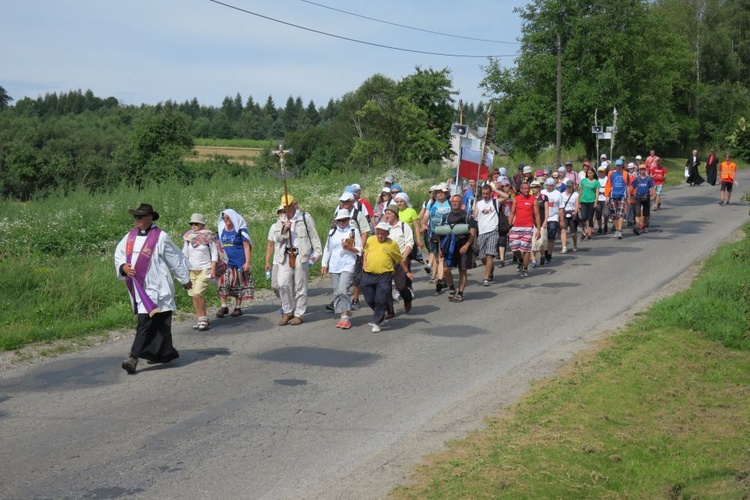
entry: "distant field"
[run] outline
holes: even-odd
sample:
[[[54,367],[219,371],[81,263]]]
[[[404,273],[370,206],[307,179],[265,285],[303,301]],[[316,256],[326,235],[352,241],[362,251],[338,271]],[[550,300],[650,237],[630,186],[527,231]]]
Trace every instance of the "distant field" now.
[[[220,155],[229,157],[229,161],[238,163],[249,162],[253,162],[253,158],[259,155],[261,151],[261,148],[240,147],[226,147],[204,146],[196,146],[195,149],[197,156],[194,160],[205,160],[216,155]]]
[[[274,148],[278,147],[278,141],[274,140],[235,139],[198,138],[195,138],[194,142],[196,146],[224,147],[255,148],[273,147]]]

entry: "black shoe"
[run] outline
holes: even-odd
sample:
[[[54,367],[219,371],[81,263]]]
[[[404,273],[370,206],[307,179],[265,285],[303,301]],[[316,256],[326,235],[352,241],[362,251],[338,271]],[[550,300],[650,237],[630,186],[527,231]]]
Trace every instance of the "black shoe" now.
[[[438,280],[436,284],[436,292],[439,293],[444,289],[447,288],[447,284],[442,280]]]
[[[335,312],[333,301],[325,306],[326,311],[331,312]]]
[[[121,363],[121,367],[129,374],[133,374],[136,372],[136,368],[138,363],[138,359],[130,355]]]
[[[548,264],[552,264],[553,260],[551,254],[546,257],[546,259]]]
[[[545,256],[542,256],[539,262],[539,265],[540,267],[545,265],[546,260]]]
[[[603,229],[600,227],[598,230],[598,234],[603,234]]]
[[[502,260],[498,266],[500,268],[504,268],[505,266],[505,262],[503,259],[503,262]]]
[[[603,231],[604,234],[607,234],[609,230],[607,225],[605,225]]]

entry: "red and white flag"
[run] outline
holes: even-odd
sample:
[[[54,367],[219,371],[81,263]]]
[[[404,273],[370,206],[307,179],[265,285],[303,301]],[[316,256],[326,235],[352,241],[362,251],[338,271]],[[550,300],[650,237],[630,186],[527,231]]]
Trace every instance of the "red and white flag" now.
[[[458,177],[470,179],[476,179],[485,180],[489,178],[489,168],[493,163],[493,155],[490,151],[485,153],[483,164],[480,169],[479,163],[481,154],[481,149],[461,148],[461,161],[459,165]]]

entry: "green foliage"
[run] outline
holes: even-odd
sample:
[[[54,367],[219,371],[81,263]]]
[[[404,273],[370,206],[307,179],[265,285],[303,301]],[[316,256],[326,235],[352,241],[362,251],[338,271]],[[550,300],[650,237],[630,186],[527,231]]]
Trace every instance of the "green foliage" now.
[[[732,133],[727,139],[727,141],[737,157],[749,162],[750,162],[750,123],[743,117],[738,120],[735,130]]]
[[[515,68],[503,68],[497,60],[490,59],[481,85],[496,101],[495,113],[498,130],[496,136],[498,142],[510,142],[513,147],[529,154],[547,146],[555,136],[556,117],[556,37],[560,35],[562,51],[563,116],[562,127],[563,146],[572,147],[579,143],[584,144],[590,157],[593,153],[595,139],[590,131],[596,111],[600,122],[611,126],[613,108],[618,110],[618,144],[625,149],[654,144],[666,145],[678,143],[674,95],[680,93],[684,83],[683,75],[690,62],[690,53],[684,40],[669,33],[665,21],[652,13],[646,2],[625,0],[605,1],[564,0],[556,3],[537,0],[518,11],[523,20],[523,46]]]

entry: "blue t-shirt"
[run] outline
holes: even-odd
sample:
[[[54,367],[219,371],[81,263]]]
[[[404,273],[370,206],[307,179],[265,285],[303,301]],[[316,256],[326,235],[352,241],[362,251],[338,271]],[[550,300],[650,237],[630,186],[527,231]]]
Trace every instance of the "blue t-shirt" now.
[[[610,195],[611,198],[624,198],[626,195],[626,182],[622,172],[613,171],[610,177],[610,180],[612,184]]]
[[[473,208],[473,203],[475,198],[473,190],[467,189],[463,195],[463,202],[467,214],[470,214]]]
[[[650,189],[655,187],[654,183],[652,178],[648,176],[643,179],[639,174],[633,181],[631,185],[636,189],[635,194],[636,198],[640,199],[644,199],[650,195]]]
[[[442,224],[443,216],[451,211],[450,203],[447,199],[441,203],[437,201],[434,202],[430,208],[429,214],[430,226],[431,232],[436,227]]]
[[[221,243],[227,254],[228,260],[228,265],[230,268],[239,269],[245,264],[245,256],[243,243],[242,239],[248,240],[247,236],[243,233],[242,238],[235,229],[231,231],[224,229],[221,234],[220,239]]]

